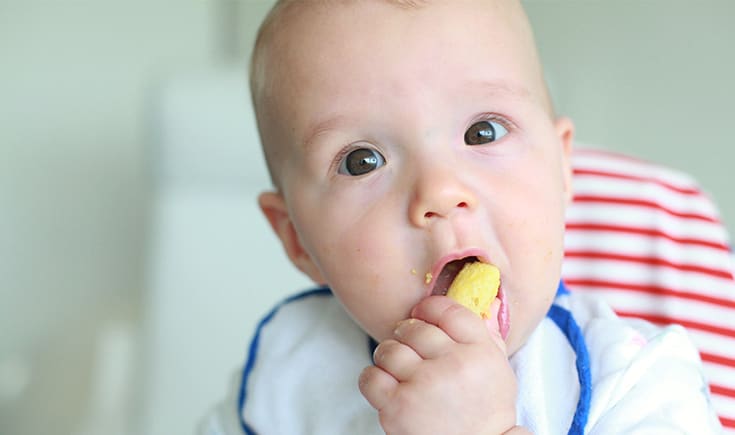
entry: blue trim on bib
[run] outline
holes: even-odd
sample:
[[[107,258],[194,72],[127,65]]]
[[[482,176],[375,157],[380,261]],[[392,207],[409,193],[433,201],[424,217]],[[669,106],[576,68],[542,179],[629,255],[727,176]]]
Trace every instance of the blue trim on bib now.
[[[556,295],[557,297],[561,296],[568,295],[570,294],[569,290],[566,287],[562,280],[560,280],[557,290]]]
[[[590,367],[589,356],[582,332],[569,310],[553,304],[547,315],[563,332],[576,354],[576,365],[580,386],[580,396],[572,423],[568,433],[572,435],[583,434],[588,417],[591,395]],[[245,421],[243,413],[247,396],[247,381],[254,367],[257,357],[261,333],[264,328],[284,305],[313,296],[332,296],[332,291],[328,287],[315,288],[291,296],[278,303],[257,325],[256,332],[249,345],[249,355],[243,370],[238,400],[238,415],[244,433],[248,435],[258,435]],[[560,281],[557,291],[557,297],[569,294],[568,288]],[[373,339],[368,336],[368,349],[373,352],[377,344]]]
[[[583,434],[588,419],[591,396],[591,379],[589,355],[582,331],[574,319],[570,311],[555,304],[553,304],[546,315],[559,327],[566,337],[576,354],[576,366],[580,387],[580,395],[576,410],[568,434],[571,435]],[[561,281],[557,291],[557,296],[567,295],[569,292]]]
[[[271,321],[280,308],[289,303],[313,296],[332,296],[331,290],[325,286],[317,289],[312,289],[290,296],[279,303],[259,322],[254,336],[249,347],[248,358],[243,370],[239,395],[238,400],[238,414],[241,425],[241,427],[246,435],[255,435],[257,434],[245,421],[243,413],[247,396],[246,385],[250,374],[254,366],[257,356],[262,329]]]

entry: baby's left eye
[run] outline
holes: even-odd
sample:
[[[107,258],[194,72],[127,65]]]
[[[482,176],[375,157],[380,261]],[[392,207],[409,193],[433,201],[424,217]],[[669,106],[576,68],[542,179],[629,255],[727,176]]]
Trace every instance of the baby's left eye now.
[[[465,133],[464,138],[466,145],[477,145],[490,143],[499,139],[506,135],[508,131],[503,125],[496,121],[490,120],[485,120],[474,123]]]

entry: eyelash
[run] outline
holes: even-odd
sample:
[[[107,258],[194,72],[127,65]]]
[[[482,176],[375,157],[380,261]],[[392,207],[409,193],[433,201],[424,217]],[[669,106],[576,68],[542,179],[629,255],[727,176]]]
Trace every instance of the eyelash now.
[[[509,134],[510,133],[517,128],[513,122],[506,118],[502,116],[495,113],[487,112],[479,115],[471,120],[465,128],[465,132],[473,125],[478,122],[485,121],[492,121],[497,122],[505,127]]]

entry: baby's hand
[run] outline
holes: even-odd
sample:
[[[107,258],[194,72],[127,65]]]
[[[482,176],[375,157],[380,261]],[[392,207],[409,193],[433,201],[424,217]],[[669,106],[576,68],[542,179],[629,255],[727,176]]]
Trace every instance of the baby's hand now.
[[[486,322],[469,310],[443,296],[432,296],[421,301],[412,311],[412,317],[399,323],[392,338],[379,343],[374,355],[375,365],[367,367],[360,376],[359,385],[362,393],[371,405],[378,410],[381,424],[387,434],[500,434],[513,429],[516,419],[515,405],[517,392],[515,376],[508,362],[505,345],[500,335],[496,321]],[[497,315],[499,301],[494,301],[492,308],[493,315]]]

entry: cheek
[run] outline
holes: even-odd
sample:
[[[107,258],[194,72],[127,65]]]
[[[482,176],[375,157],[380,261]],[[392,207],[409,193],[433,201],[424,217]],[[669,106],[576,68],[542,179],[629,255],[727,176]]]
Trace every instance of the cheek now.
[[[406,317],[411,308],[421,298],[419,277],[411,274],[412,267],[417,267],[406,247],[410,245],[395,213],[398,208],[387,205],[388,199],[384,197],[380,207],[348,206],[342,202],[340,207],[325,203],[324,208],[340,211],[314,217],[310,222],[301,222],[309,227],[304,243],[328,284],[354,320],[373,336],[377,338],[384,338],[388,336],[396,322]]]
[[[363,285],[376,284],[380,277],[380,267],[376,259],[380,259],[390,252],[390,240],[396,236],[390,232],[393,226],[387,224],[389,217],[379,212],[367,213],[348,206],[341,208],[340,212],[321,215],[311,228],[320,227],[317,232],[309,232],[312,236],[309,244],[317,262],[329,281],[334,281],[337,277],[350,276],[359,276]]]
[[[524,280],[547,280],[554,277],[558,272],[563,251],[563,232],[564,228],[563,209],[556,201],[548,201],[542,195],[530,201],[511,199],[514,203],[508,207],[513,209],[512,213],[506,214],[504,227],[499,230],[499,236],[509,258],[511,269],[514,273],[514,278]]]
[[[546,312],[553,299],[559,280],[563,255],[564,213],[564,195],[562,174],[550,170],[551,165],[541,163],[524,168],[524,174],[532,174],[526,177],[515,179],[512,191],[508,191],[504,199],[505,203],[502,210],[502,227],[498,227],[498,236],[508,259],[508,273],[504,280],[508,291],[511,312],[512,326],[511,331],[512,347],[523,342]]]

